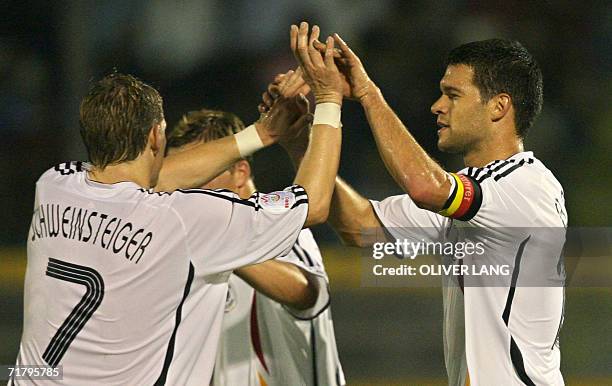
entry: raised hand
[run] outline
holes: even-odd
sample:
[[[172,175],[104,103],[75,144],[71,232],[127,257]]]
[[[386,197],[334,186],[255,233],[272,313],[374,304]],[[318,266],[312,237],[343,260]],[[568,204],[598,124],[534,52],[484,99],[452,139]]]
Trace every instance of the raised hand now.
[[[262,95],[262,102],[259,104],[258,109],[260,113],[267,113],[277,97],[282,96],[286,98],[297,97],[301,94],[305,96],[310,93],[310,88],[304,80],[302,76],[302,71],[299,66],[295,71],[291,70],[286,73],[276,75],[273,82],[269,84],[266,91]]]
[[[334,49],[333,54],[335,62],[343,77],[343,95],[347,98],[356,100],[360,100],[370,92],[376,89],[376,87],[369,77],[360,59],[336,32],[333,38],[339,49]],[[320,52],[325,52],[327,45],[315,40],[312,45]]]
[[[341,105],[343,96],[342,92],[343,84],[342,77],[334,61],[334,41],[330,36],[326,41],[325,50],[324,54],[314,47],[314,42],[318,39],[320,32],[319,27],[315,25],[309,36],[309,28],[308,23],[302,22],[299,28],[292,24],[290,35],[292,50],[303,72],[303,78],[311,89],[317,104],[329,102]]]
[[[280,74],[275,77],[273,82],[268,85],[267,89],[262,95],[262,101],[258,107],[260,113],[264,114],[268,112],[278,98],[295,99],[297,108],[304,114],[297,121],[278,136],[278,143],[291,154],[295,153],[301,156],[307,148],[308,142],[310,124],[312,121],[312,115],[309,110],[309,105],[308,101],[305,97],[310,91],[309,87],[303,79],[300,67],[296,71],[291,70],[286,73]]]
[[[264,144],[275,143],[286,137],[290,138],[295,136],[297,132],[301,130],[312,121],[312,115],[308,111],[309,107],[308,100],[301,94],[296,96],[287,98],[280,96],[273,101],[270,108],[265,112],[261,114],[259,120],[255,123],[259,136]]]

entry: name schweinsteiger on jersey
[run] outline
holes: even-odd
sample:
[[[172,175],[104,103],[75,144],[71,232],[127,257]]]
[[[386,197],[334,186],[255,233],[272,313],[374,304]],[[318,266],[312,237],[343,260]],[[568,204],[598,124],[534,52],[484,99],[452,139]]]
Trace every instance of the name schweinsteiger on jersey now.
[[[208,384],[211,378],[225,304],[228,277],[233,269],[287,254],[295,243],[307,215],[307,195],[303,188],[295,186],[269,194],[256,193],[246,201],[229,191],[179,190],[172,193],[156,193],[129,182],[103,184],[90,180],[87,175],[88,164],[77,162],[61,164],[45,172],[37,182],[33,217],[28,239],[28,257],[24,295],[24,328],[17,361],[18,365],[46,364],[63,366],[63,384],[94,385]],[[190,291],[199,293],[188,302]]]

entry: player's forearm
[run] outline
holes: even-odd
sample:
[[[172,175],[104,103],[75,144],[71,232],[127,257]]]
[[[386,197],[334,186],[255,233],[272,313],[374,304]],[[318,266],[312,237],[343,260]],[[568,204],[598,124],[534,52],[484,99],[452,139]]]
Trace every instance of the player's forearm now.
[[[232,135],[218,140],[199,144],[187,150],[168,155],[165,159],[160,174],[159,181],[155,188],[158,191],[171,191],[182,188],[194,188],[202,186],[217,176],[241,158],[236,141]]]
[[[322,223],[326,221],[329,214],[330,203],[334,187],[334,181],[338,168],[340,156],[340,152],[342,133],[340,128],[336,128],[326,124],[318,124],[312,126],[311,133],[310,142],[298,169],[294,182],[304,188],[308,194],[309,206],[305,227]]]
[[[307,144],[306,146],[299,146],[285,147],[285,149],[296,171],[298,170],[304,156],[305,152],[307,148]]]
[[[257,291],[261,293],[275,301],[292,308],[299,310],[307,309],[311,307],[316,303],[318,292],[316,281],[309,280],[309,275],[296,266],[292,264],[275,260],[269,260],[263,263],[242,267],[233,272],[244,280]]]
[[[364,236],[368,231],[381,226],[369,201],[362,196],[339,177],[336,177],[335,188],[332,198],[328,222],[336,232],[343,242],[347,245],[365,247],[372,243]]]
[[[386,102],[380,91],[376,90],[364,97],[361,101],[374,136],[381,157],[391,175],[398,184],[419,206],[429,210],[438,211],[442,209],[448,197],[451,185],[447,174],[425,151],[417,142]]]

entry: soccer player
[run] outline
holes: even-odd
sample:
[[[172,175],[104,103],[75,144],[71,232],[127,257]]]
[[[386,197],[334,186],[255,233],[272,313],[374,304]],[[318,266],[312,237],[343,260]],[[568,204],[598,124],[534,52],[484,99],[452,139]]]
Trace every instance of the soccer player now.
[[[344,385],[344,378],[337,351],[329,301],[328,279],[319,249],[309,229],[303,229],[291,251],[284,257],[236,269],[229,279],[229,291],[227,296],[220,343],[213,378],[213,385],[249,385],[253,386],[296,385]],[[228,112],[203,109],[186,114],[172,131],[168,140],[168,154],[186,151],[201,142],[207,142],[234,135],[244,130],[244,125],[238,117]],[[243,198],[249,198],[256,190],[252,177],[250,161],[248,157],[239,161],[202,188],[233,191]]]
[[[357,100],[364,109],[380,154],[388,170],[406,194],[371,202],[360,195],[341,179],[337,178],[329,221],[346,243],[363,246],[369,243],[363,231],[383,226],[395,238],[429,242],[462,241],[470,237],[485,244],[485,253],[480,256],[466,256],[462,263],[470,265],[499,263],[511,266],[512,276],[494,287],[471,277],[460,290],[445,289],[445,352],[450,385],[464,384],[466,376],[461,358],[465,354],[471,385],[563,385],[557,336],[563,320],[564,278],[561,256],[567,220],[562,187],[551,172],[529,151],[524,151],[523,140],[542,106],[542,74],[533,56],[519,42],[497,39],[469,43],[451,50],[444,75],[440,83],[441,96],[430,109],[437,117],[438,147],[443,151],[462,154],[466,167],[457,173],[445,172],[419,145],[386,102],[380,90],[368,76],[360,60],[337,34],[333,36],[340,48],[336,59],[345,77],[344,96]],[[308,24],[291,27],[292,42],[308,40]],[[316,40],[310,39],[307,46],[292,46],[301,66],[303,52],[318,47]],[[533,230],[538,228],[552,229],[553,238],[546,238],[551,232]]]
[[[331,58],[334,43],[329,40],[325,63],[316,69],[326,83],[311,84],[316,100],[311,145],[290,188],[270,194],[255,194],[245,201],[232,193],[194,189],[171,191],[173,185],[167,174],[160,179],[166,142],[162,100],[156,89],[130,76],[113,74],[94,84],[80,107],[81,132],[91,164],[79,162],[61,164],[45,172],[37,182],[33,217],[28,239],[28,259],[24,295],[24,328],[16,365],[36,365],[63,366],[63,380],[44,382],[77,385],[97,385],[206,384],[210,382],[225,303],[224,283],[233,269],[287,254],[294,245],[302,227],[325,221],[338,163],[341,137],[339,114],[342,101],[340,75]],[[260,131],[273,127],[288,127],[303,115],[297,100],[281,98],[260,120],[236,136],[227,138],[232,153],[243,157],[261,146]],[[195,276],[206,301],[196,307],[185,303]],[[175,160],[201,155],[197,150],[169,160],[171,168],[179,168]],[[328,109],[334,104],[335,117],[321,116],[321,106]],[[170,191],[156,193],[151,189],[159,183]],[[196,325],[182,325],[181,319],[188,316]],[[193,363],[202,363],[200,356],[209,357],[197,370]],[[319,52],[313,59],[324,61]]]

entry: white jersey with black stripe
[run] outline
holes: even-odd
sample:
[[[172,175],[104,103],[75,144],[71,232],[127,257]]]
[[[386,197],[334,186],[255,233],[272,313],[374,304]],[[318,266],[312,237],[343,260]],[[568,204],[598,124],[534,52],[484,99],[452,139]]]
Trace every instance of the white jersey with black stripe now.
[[[563,316],[564,292],[564,274],[562,253],[567,223],[563,189],[552,173],[530,152],[523,152],[504,160],[495,161],[482,168],[465,168],[456,175],[457,186],[451,194],[445,216],[418,208],[407,195],[390,197],[380,202],[372,201],[375,212],[382,223],[394,237],[430,242],[467,241],[484,243],[484,253],[466,255],[463,261],[454,259],[453,264],[463,264],[480,273],[483,266],[509,266],[509,274],[501,278],[472,275],[466,275],[456,279],[445,277],[444,341],[447,368],[450,385],[464,385],[466,362],[471,385],[564,385],[560,369],[560,355],[557,339]]]
[[[257,193],[247,200],[242,200],[232,193],[222,191],[188,190],[160,194],[145,190],[131,182],[102,184],[90,180],[86,172],[88,165],[79,162],[62,164],[44,173],[37,182],[34,211],[28,239],[28,256],[24,300],[24,328],[17,361],[18,365],[46,364],[63,367],[63,381],[44,381],[44,384],[99,385],[209,384],[219,337],[229,272],[238,267],[287,254],[294,244],[307,215],[307,195],[299,186],[266,195]],[[185,301],[191,292],[200,294],[197,303]],[[198,326],[188,326],[181,321],[198,319]],[[204,362],[197,354],[203,352],[209,355]],[[184,333],[190,327],[194,333]],[[33,379],[26,384],[37,384]]]
[[[329,299],[328,281],[320,251],[310,231],[306,229],[301,232],[291,252],[278,260],[293,264],[310,273],[319,279],[319,293],[316,304],[309,309],[299,312],[286,307],[257,292],[245,282],[235,275],[230,276],[230,287],[227,299],[221,341],[219,347],[212,386],[235,385],[240,386],[327,385],[344,385],[345,381],[337,350]]]

